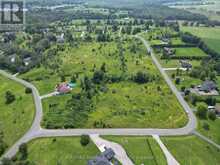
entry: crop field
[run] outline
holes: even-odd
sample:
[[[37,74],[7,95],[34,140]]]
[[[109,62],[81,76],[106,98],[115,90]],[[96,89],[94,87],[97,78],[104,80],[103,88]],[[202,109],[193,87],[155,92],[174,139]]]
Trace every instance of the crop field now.
[[[88,163],[86,162],[91,159],[100,153],[97,147],[90,141],[90,143],[86,146],[82,146],[80,143],[80,138],[78,137],[61,137],[57,138],[43,138],[34,140],[28,143],[28,160],[37,164],[41,165],[70,164],[74,163],[79,165]]]
[[[11,146],[17,140],[30,128],[34,115],[35,109],[33,101],[32,96],[31,94],[25,94],[25,87],[22,86],[8,79],[1,76],[0,75],[0,80],[1,84],[0,89],[0,114],[1,112],[0,119],[0,130],[2,130],[4,134],[4,140],[8,146]],[[5,101],[6,101],[5,96],[6,91],[10,91],[15,97],[15,101],[9,104],[6,104]]]
[[[212,27],[181,27],[181,30],[192,33],[192,34],[197,36],[201,38],[202,38],[203,41],[212,49],[219,53],[220,53],[220,48],[219,44],[220,40],[220,28],[218,27],[210,28]]]
[[[175,48],[176,52],[175,55],[178,57],[205,57],[208,55],[200,49],[195,47],[196,48]]]
[[[162,165],[166,165],[166,161],[165,156],[164,156],[162,151],[159,146],[153,138],[145,137],[121,137],[105,136],[104,138],[113,142],[115,142],[123,146],[123,147],[126,151],[130,159],[136,164],[142,164],[155,165],[159,164]]]
[[[161,76],[159,72],[153,64],[150,57],[146,56],[144,47],[140,44],[136,53],[130,53],[130,47],[131,41],[124,42],[127,71],[126,70],[126,75],[133,75],[140,71],[144,71],[157,77],[154,81],[144,84],[140,84],[127,80],[106,84],[104,91],[100,92],[96,96],[92,98],[93,106],[94,110],[88,113],[88,120],[80,121],[77,127],[90,128],[101,128],[105,127],[110,128],[146,128],[150,127],[161,128],[170,128],[183,127],[187,121],[186,115],[181,106]],[[60,66],[65,73],[65,75],[71,75],[75,73],[79,74],[78,82],[79,86],[71,92],[76,94],[80,92],[80,79],[84,77],[84,75],[92,76],[94,65],[99,68],[104,61],[106,63],[107,73],[110,74],[120,76],[121,72],[119,67],[120,63],[118,59],[116,45],[112,43],[105,44],[100,50],[100,44],[96,43],[88,43],[77,49],[73,48],[68,49],[64,52],[61,52],[59,56],[62,60],[63,65]],[[62,95],[43,100],[44,111],[44,119],[42,123],[43,126],[48,128],[62,128],[69,122],[67,118],[68,114],[68,107],[66,107],[66,102],[71,99],[71,95]],[[43,85],[52,82],[49,89],[53,90],[55,84],[54,79],[46,79],[39,82]],[[43,88],[40,90],[45,90],[44,93],[50,92]],[[59,81],[59,77],[55,76],[55,80]],[[38,84],[36,87],[41,88]]]
[[[188,1],[188,4],[183,2],[183,4],[179,5],[172,5],[172,2],[169,6],[172,8],[174,8],[183,9],[189,11],[193,13],[196,13],[201,14],[206,16],[210,19],[212,20],[216,20],[218,21],[220,20],[220,16],[218,12],[220,11],[220,2],[217,0],[207,0],[204,2],[208,2],[210,3],[201,5],[195,4],[190,4],[190,1]],[[192,3],[195,3],[193,0]]]
[[[208,165],[206,164],[212,165],[216,165],[220,164],[220,159],[219,155],[220,151],[215,147],[194,136],[189,136],[185,137],[172,137],[162,138],[163,141],[168,148],[168,149],[181,165],[189,165],[193,164],[200,165]]]

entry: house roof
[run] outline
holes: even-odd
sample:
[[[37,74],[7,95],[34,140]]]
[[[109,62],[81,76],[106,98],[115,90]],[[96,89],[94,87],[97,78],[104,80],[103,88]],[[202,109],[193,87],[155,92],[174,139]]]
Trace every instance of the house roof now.
[[[89,160],[88,165],[112,165],[110,163],[105,157],[101,156],[97,156],[94,160]]]
[[[111,165],[110,161],[114,158],[115,154],[113,150],[110,148],[106,148],[104,152],[103,152],[98,156],[93,159],[94,160],[89,160],[88,163],[88,165]]]
[[[205,81],[202,85],[200,89],[200,90],[205,91],[209,91],[217,89],[217,85],[212,81]]]

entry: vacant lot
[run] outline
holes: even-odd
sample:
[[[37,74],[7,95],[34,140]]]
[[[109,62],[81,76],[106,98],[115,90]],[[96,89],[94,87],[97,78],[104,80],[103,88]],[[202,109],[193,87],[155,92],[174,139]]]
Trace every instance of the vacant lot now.
[[[220,150],[213,146],[194,136],[190,136],[186,137],[178,137],[166,138],[162,138],[163,141],[168,148],[169,150],[181,165],[216,165],[220,164],[220,160],[219,153],[220,155]]]
[[[24,134],[29,128],[31,126],[34,115],[34,105],[33,101],[32,96],[31,94],[25,94],[25,87],[22,86],[8,79],[1,76],[0,77],[0,84],[1,82],[0,91],[0,130],[2,130],[4,134],[4,141],[8,144],[6,145],[10,146]],[[9,104],[5,104],[6,99],[5,98],[6,91],[10,91],[15,97],[15,101]]]
[[[99,152],[96,146],[90,141],[90,143],[86,146],[81,146],[79,137],[61,137],[57,138],[46,138],[38,139],[31,141],[28,145],[28,159],[32,161],[36,164],[38,165],[42,165],[71,164],[75,164],[80,165],[87,164],[87,161],[92,158],[99,154]]]
[[[186,124],[187,120],[186,116],[181,106],[163,79],[155,66],[154,66],[150,57],[146,56],[145,48],[140,43],[135,52],[131,52],[132,41],[127,41],[123,43],[126,66],[126,76],[130,77],[140,71],[153,75],[156,77],[154,81],[143,84],[136,83],[128,78],[115,83],[107,83],[104,91],[100,91],[92,100],[92,104],[93,110],[88,113],[88,120],[81,122],[79,127],[88,128],[101,128],[105,127],[110,128],[146,128],[150,127],[165,128],[171,128],[182,127]],[[79,85],[81,79],[86,75],[90,77],[93,76],[94,65],[96,69],[100,68],[103,63],[106,63],[107,74],[111,75],[120,76],[122,73],[120,66],[121,64],[118,55],[118,51],[115,43],[108,43],[104,44],[94,43],[87,43],[77,48],[68,48],[65,52],[61,52],[59,56],[62,60],[63,65],[60,66],[67,76],[75,73],[79,73],[78,83]],[[54,128],[63,128],[70,121],[66,119],[69,114],[68,106],[66,108],[66,102],[71,99],[71,95],[59,96],[50,98],[43,101],[44,111],[44,116],[43,125],[48,126],[49,125]],[[52,83],[51,88],[55,85],[53,79],[50,78],[39,81],[43,84]],[[72,92],[81,93],[80,88],[76,88]]]
[[[213,28],[209,27],[182,27],[181,29],[184,31],[192,33],[192,34],[197,36],[201,38],[202,38],[203,41],[212,49],[219,53],[220,53],[220,49],[219,45],[220,39],[220,28],[218,27]]]
[[[108,136],[103,138],[117,143],[123,146],[123,147],[126,151],[128,155],[133,162],[138,165],[142,164],[153,165],[158,165],[156,164],[162,165],[166,165],[166,160],[160,148],[154,139],[147,137],[118,137]]]

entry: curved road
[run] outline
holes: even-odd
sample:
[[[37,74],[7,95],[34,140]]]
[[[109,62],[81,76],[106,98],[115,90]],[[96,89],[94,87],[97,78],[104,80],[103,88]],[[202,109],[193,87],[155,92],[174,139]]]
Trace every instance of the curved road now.
[[[14,156],[18,150],[19,146],[23,143],[25,143],[35,138],[43,137],[66,136],[79,136],[83,134],[88,134],[111,135],[133,135],[131,136],[147,135],[171,136],[185,135],[193,133],[197,125],[196,118],[193,113],[189,106],[185,101],[176,88],[157,60],[147,41],[140,36],[136,36],[136,38],[140,39],[144,44],[149,52],[151,52],[151,56],[155,64],[159,70],[172,91],[176,96],[180,103],[183,107],[189,118],[189,121],[185,127],[176,129],[156,129],[152,128],[142,129],[122,129],[124,128],[118,129],[68,129],[50,130],[42,129],[40,125],[41,120],[43,115],[43,112],[41,100],[39,93],[35,86],[30,83],[13,76],[5,72],[0,70],[0,74],[27,87],[32,89],[33,96],[36,110],[35,117],[33,124],[29,131],[10,148],[2,157],[6,157],[10,158]]]

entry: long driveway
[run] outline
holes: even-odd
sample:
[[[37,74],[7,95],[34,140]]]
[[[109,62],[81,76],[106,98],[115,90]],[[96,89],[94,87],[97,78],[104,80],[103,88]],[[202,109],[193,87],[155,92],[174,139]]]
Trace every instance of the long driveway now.
[[[196,127],[196,119],[193,113],[188,105],[178,91],[157,60],[147,41],[142,38],[143,37],[135,36],[143,42],[147,49],[151,54],[153,61],[159,70],[172,91],[174,93],[188,115],[189,121],[185,127],[176,129],[156,129],[152,128],[142,129],[127,129],[123,128],[117,129],[68,129],[50,130],[42,129],[40,124],[43,114],[41,99],[38,91],[35,86],[30,83],[18,78],[11,75],[5,72],[0,70],[0,74],[27,87],[32,89],[34,101],[36,110],[35,117],[33,124],[29,131],[10,148],[2,157],[11,157],[15,155],[18,150],[19,146],[23,143],[25,143],[35,138],[42,137],[66,136],[78,136],[84,134],[88,134],[111,135],[133,135],[131,136],[149,135],[170,136],[187,135],[192,133]]]

